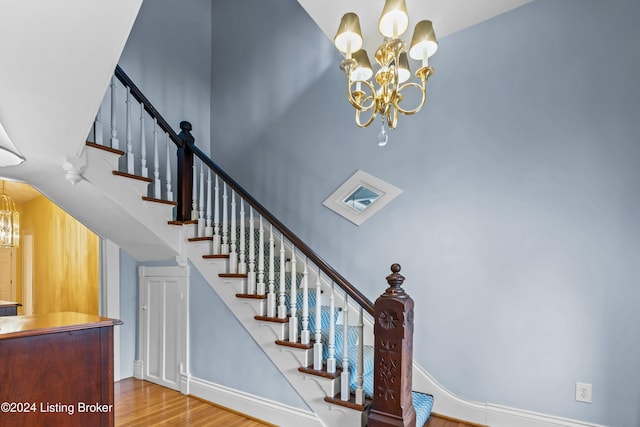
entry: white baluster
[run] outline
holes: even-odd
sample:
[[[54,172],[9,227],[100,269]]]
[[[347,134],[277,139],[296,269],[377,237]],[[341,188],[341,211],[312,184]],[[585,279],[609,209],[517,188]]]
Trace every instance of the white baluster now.
[[[160,170],[159,158],[158,141],[157,121],[154,117],[154,126],[153,130],[154,138],[154,166],[153,164],[154,171],[154,197],[157,199],[162,199],[161,189]]]
[[[302,282],[303,299],[301,324],[302,328],[301,335],[301,344],[310,344],[310,332],[308,328],[309,324],[309,317],[308,294],[308,273],[307,260],[305,259]]]
[[[276,305],[275,282],[275,271],[274,240],[273,227],[270,223],[269,251],[268,279],[267,309],[267,317],[276,317]]]
[[[214,201],[214,217],[213,224],[214,230],[212,248],[212,253],[216,255],[220,254],[221,246],[220,223],[219,188],[219,184],[218,175],[215,176]]]
[[[278,314],[278,318],[283,319],[287,317],[286,301],[285,274],[285,255],[284,240],[284,236],[285,235],[281,234],[280,257],[280,264],[279,287],[279,297]]]
[[[204,190],[204,163],[200,162],[200,172],[199,189],[198,208],[198,212],[197,237],[204,237],[205,223],[204,211],[205,207]]]
[[[364,350],[363,326],[364,328],[363,319],[363,309],[361,306],[359,309],[358,338],[358,355],[357,378],[357,386],[355,394],[355,403],[359,405],[363,405],[364,401],[363,378],[363,360],[364,356],[363,354]]]
[[[335,346],[335,318],[334,314],[335,310],[334,285],[333,281],[331,287],[330,300],[330,304],[329,308],[330,314],[329,330],[328,345],[327,372],[330,373],[336,373]]]
[[[166,187],[167,189],[166,200],[173,201],[173,195],[171,183],[171,158],[168,134],[164,134],[166,135]]]
[[[145,114],[144,105],[140,104],[141,108],[140,123],[140,129],[141,158],[141,176],[148,177],[148,170],[146,156],[146,138],[144,120]]]
[[[236,191],[232,190],[231,195],[231,210],[230,229],[231,233],[230,242],[229,265],[229,272],[233,274],[237,274],[238,261],[238,257],[236,245],[236,203],[235,192]]]
[[[119,141],[117,137],[117,104],[116,106],[117,98],[116,78],[114,75],[111,80],[111,123],[110,121],[111,134],[110,143],[112,148],[119,149]]]
[[[222,236],[221,253],[225,255],[229,254],[229,234],[228,211],[228,206],[227,183],[223,182],[222,210],[223,214],[222,219]]]
[[[212,216],[212,188],[211,169],[208,169],[207,176],[207,199],[206,214],[205,237],[213,237]]]
[[[291,281],[290,300],[289,334],[289,342],[297,342],[298,338],[298,329],[297,306],[297,281],[296,264],[295,247],[292,248],[291,266],[290,277]]]
[[[134,158],[132,138],[131,123],[131,110],[130,89],[131,88],[127,87],[126,108],[126,132],[127,154],[127,173],[134,174]]]
[[[343,303],[342,319],[343,323],[343,337],[342,341],[343,345],[342,352],[343,357],[342,360],[341,387],[341,400],[345,401],[349,399],[350,394],[349,389],[350,377],[348,369],[349,368],[348,355],[348,296],[345,292]]]
[[[314,355],[314,361],[313,370],[321,370],[323,365],[323,348],[321,330],[321,292],[320,269],[318,268],[316,284],[316,295],[315,318],[315,332]]]
[[[246,252],[245,243],[245,217],[244,202],[241,198],[240,207],[240,225],[239,248],[239,252],[238,273],[243,274],[247,273],[245,257],[245,250]]]
[[[198,220],[198,198],[197,173],[197,160],[194,158],[192,166],[192,208],[190,217],[192,221]]]
[[[257,288],[257,295],[265,295],[264,266],[264,235],[263,218],[264,217],[260,216],[259,227],[259,237],[258,260],[258,265]]]
[[[250,207],[249,226],[249,270],[247,274],[248,291],[247,293],[251,294],[255,294],[256,286],[255,259],[255,248],[254,225],[254,220],[253,209],[254,208]]]
[[[100,106],[96,115],[96,118],[94,124],[94,141],[96,144],[103,145],[103,135],[102,112],[102,106]]]

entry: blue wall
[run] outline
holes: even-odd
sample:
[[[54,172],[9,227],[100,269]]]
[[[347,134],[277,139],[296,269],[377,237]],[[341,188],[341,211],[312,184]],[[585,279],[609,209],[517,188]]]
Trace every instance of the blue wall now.
[[[190,309],[190,367],[192,375],[199,378],[299,408],[309,410],[306,404],[234,316],[196,268],[190,264],[190,293],[189,297]]]
[[[352,123],[353,111],[345,98],[344,76],[338,68],[339,55],[296,2],[238,0],[213,3],[212,151],[216,160],[261,202],[373,300],[382,292],[390,263],[401,262],[407,290],[417,301],[414,356],[444,387],[465,398],[615,426],[640,426],[640,324],[637,320],[640,231],[638,225],[640,170],[636,164],[640,156],[639,135],[640,87],[637,83],[640,5],[631,1],[540,0],[443,39],[432,64],[436,69],[426,107],[417,116],[403,117],[383,150],[374,143],[379,126],[361,130]],[[321,202],[357,169],[365,170],[405,190],[401,197],[358,228],[322,206]],[[234,43],[227,42],[234,15],[247,12],[252,19]],[[593,404],[575,403],[575,381],[593,383]],[[313,69],[313,78],[302,71]]]
[[[179,123],[182,119],[191,121],[194,129],[193,134],[198,141],[209,141],[210,116],[211,54],[211,0],[192,0],[185,2],[170,0],[144,1],[124,50],[119,60],[119,64],[174,129],[179,132]],[[124,120],[119,126],[124,130]],[[132,116],[137,117],[137,109]],[[206,144],[203,151],[208,152]],[[124,142],[124,136],[119,137]]]

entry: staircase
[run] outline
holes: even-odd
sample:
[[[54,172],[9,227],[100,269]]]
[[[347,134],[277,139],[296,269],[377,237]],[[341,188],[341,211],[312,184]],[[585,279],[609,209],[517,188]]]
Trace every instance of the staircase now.
[[[410,393],[394,387],[407,384],[395,376],[396,361],[393,355],[407,350],[386,349],[390,362],[374,369],[374,305],[352,285],[329,266],[196,147],[190,133],[191,125],[183,121],[181,134],[177,136],[119,67],[106,102],[112,103],[109,142],[103,135],[102,115],[98,113],[93,138],[86,146],[87,164],[83,177],[140,222],[145,228],[174,250],[179,264],[191,262],[318,417],[322,426],[366,426],[371,408],[376,412],[378,398],[391,408],[388,424],[373,423],[377,425],[402,425],[415,416],[417,426],[423,426],[429,417],[433,403],[432,395],[415,391]],[[399,289],[403,279],[396,267],[389,279],[390,289]],[[126,134],[121,151],[116,123],[125,123]],[[131,106],[133,97],[140,105],[140,115],[134,120]],[[378,392],[374,393],[376,371],[380,381],[391,381],[387,388],[377,385]],[[124,89],[125,108],[119,109],[113,106]],[[178,166],[173,168],[175,148],[168,143],[178,145]],[[395,327],[398,319],[391,318],[388,323]],[[140,136],[134,144],[133,133]],[[148,163],[145,154],[152,153]],[[410,362],[408,378],[412,378]]]

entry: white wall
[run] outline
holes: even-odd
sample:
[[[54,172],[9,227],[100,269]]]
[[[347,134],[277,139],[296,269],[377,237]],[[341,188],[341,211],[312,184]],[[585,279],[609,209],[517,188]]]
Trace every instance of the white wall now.
[[[638,183],[640,87],[637,83],[640,5],[630,1],[540,0],[441,40],[426,108],[417,116],[403,117],[384,150],[374,144],[379,125],[361,131],[353,123],[353,111],[345,99],[344,74],[338,69],[339,55],[295,2],[237,0],[232,4],[214,1],[212,123],[216,160],[253,195],[373,300],[383,291],[390,263],[401,262],[407,290],[416,300],[415,357],[441,384],[465,398],[614,426],[638,426],[640,393],[640,323],[635,320],[640,291],[636,283],[640,237]],[[320,205],[355,169],[363,169],[405,190],[403,195],[359,228]],[[593,404],[576,403],[574,399],[575,381],[593,383]],[[232,44],[225,38],[239,13],[249,14],[251,23]],[[240,66],[232,72],[216,65],[216,57]],[[301,71],[312,65],[317,73],[311,81]]]
[[[120,378],[126,378],[134,376],[134,362],[137,356],[138,330],[138,303],[139,305],[138,266],[136,260],[127,254],[124,250],[120,249],[120,319],[124,324],[116,327],[120,329]]]

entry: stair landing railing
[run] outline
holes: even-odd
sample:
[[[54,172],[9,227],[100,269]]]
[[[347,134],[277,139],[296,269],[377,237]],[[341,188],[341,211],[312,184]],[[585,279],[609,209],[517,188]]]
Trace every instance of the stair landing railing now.
[[[386,419],[411,419],[411,381],[413,314],[413,302],[403,291],[399,265],[393,264],[387,291],[374,304],[353,285],[334,269],[196,146],[191,124],[186,121],[180,123],[181,132],[177,134],[121,68],[117,66],[105,100],[96,117],[92,143],[123,151],[124,159],[121,164],[128,175],[150,178],[149,199],[177,201],[176,221],[180,223],[195,223],[197,237],[211,240],[212,255],[229,255],[229,273],[247,276],[246,294],[266,299],[264,317],[289,322],[289,344],[315,349],[312,370],[336,375],[340,371],[341,382],[340,401],[350,401],[358,407],[371,410],[369,425],[385,425]],[[364,341],[363,331],[365,314],[373,318],[375,336],[373,372],[364,372]],[[335,317],[337,298],[342,300],[342,325],[338,325]],[[364,386],[365,377],[373,375],[374,388],[367,397]],[[322,281],[329,284],[328,306],[323,306]],[[104,137],[104,110],[110,111],[108,139]],[[125,141],[120,145],[118,125],[125,122]],[[350,345],[356,329],[357,355],[350,354]],[[356,308],[354,315],[349,315],[352,306]],[[325,401],[337,400],[329,395]],[[328,323],[327,330],[323,330],[323,323]]]

